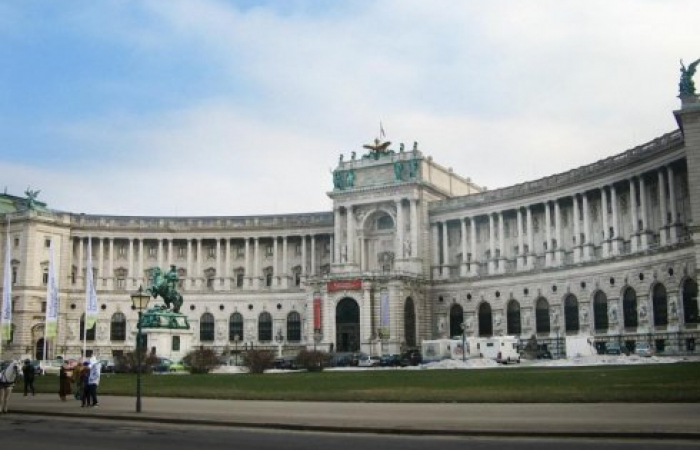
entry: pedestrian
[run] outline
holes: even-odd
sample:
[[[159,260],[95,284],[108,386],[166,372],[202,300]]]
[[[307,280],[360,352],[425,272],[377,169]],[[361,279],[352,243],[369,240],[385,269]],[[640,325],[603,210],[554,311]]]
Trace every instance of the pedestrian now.
[[[94,407],[98,406],[97,393],[97,389],[100,381],[101,369],[101,362],[96,362],[91,365],[88,380],[88,387],[87,391],[88,401],[88,406]]]
[[[24,383],[24,396],[27,396],[30,391],[33,397],[35,395],[34,382],[35,370],[31,363],[30,359],[26,359],[23,364],[22,371]]]
[[[80,393],[82,402],[82,407],[89,406],[88,393],[88,384],[90,373],[90,365],[89,361],[85,361],[80,371],[79,386]]]
[[[72,386],[71,388],[72,380],[72,373],[67,362],[66,362],[61,365],[59,376],[59,396],[62,401],[66,401],[66,397],[72,393]]]
[[[72,373],[72,382],[75,386],[74,396],[75,400],[82,400],[81,383],[80,384],[81,377],[81,373],[83,368],[82,364],[79,363],[73,368]]]

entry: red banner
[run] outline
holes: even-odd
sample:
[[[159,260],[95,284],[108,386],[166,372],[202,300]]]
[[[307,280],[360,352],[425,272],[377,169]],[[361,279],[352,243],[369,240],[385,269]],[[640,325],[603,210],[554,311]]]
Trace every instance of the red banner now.
[[[315,296],[313,302],[313,307],[314,317],[313,315],[314,330],[319,330],[322,328],[321,317],[321,296]]]
[[[328,282],[327,287],[328,292],[340,291],[345,290],[360,290],[362,287],[362,281],[358,279],[354,280],[346,280],[332,281]]]

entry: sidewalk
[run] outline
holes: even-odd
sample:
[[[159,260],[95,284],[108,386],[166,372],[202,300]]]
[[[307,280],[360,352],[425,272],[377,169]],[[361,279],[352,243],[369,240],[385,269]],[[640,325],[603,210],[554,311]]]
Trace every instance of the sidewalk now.
[[[144,421],[272,428],[278,429],[405,434],[519,436],[562,436],[675,438],[700,440],[700,404],[418,404],[294,402],[214,400],[158,398],[142,398],[142,413],[135,413],[135,397],[100,396],[100,406],[93,408],[82,408],[77,400],[60,401],[57,395],[43,394],[26,397],[14,392],[9,403],[10,414],[37,414],[53,416],[86,417],[117,420],[135,420]]]

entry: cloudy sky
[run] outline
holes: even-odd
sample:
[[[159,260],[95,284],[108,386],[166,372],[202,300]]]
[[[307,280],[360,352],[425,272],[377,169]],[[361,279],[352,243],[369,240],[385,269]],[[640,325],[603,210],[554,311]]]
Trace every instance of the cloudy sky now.
[[[78,213],[128,215],[243,215],[326,211],[332,207],[326,194],[332,187],[331,171],[341,153],[346,156],[377,136],[380,120],[393,143],[418,141],[420,149],[440,164],[493,189],[567,170],[621,152],[677,128],[671,111],[678,108],[679,58],[688,62],[700,57],[698,0],[524,0],[502,1],[438,0],[317,1],[313,0],[114,0],[0,0],[0,189],[19,196],[30,186],[51,208]]]

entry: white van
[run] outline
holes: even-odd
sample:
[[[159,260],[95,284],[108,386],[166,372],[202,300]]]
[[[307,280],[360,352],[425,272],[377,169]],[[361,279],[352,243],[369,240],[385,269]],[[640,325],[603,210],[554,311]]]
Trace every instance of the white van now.
[[[477,345],[481,357],[492,359],[499,363],[507,364],[513,362],[520,363],[520,354],[518,351],[518,347],[519,339],[513,336],[504,336],[502,337],[480,338]]]

